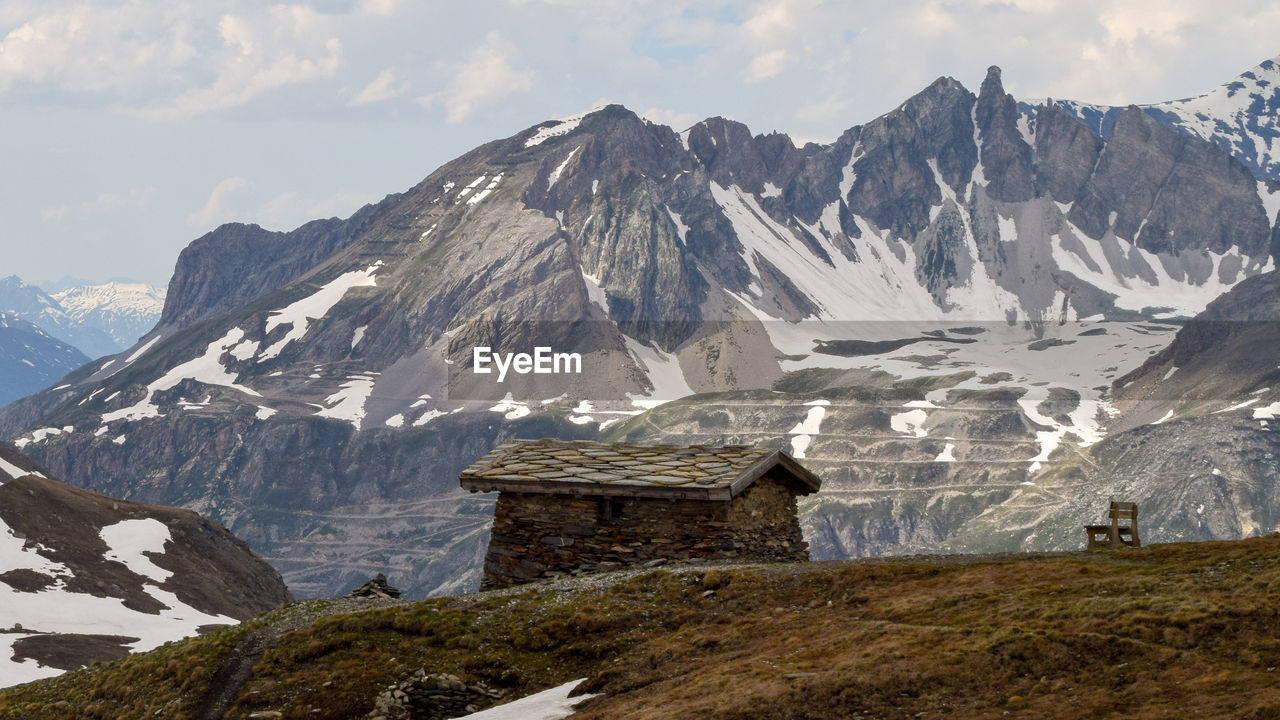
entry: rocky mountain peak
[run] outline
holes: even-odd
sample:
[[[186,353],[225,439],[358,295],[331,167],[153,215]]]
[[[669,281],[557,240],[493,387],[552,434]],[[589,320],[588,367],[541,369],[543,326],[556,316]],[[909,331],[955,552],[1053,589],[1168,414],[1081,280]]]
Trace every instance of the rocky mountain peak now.
[[[987,192],[993,199],[1004,202],[1027,201],[1035,195],[1032,153],[1032,129],[1026,118],[1019,113],[1016,100],[1004,91],[1000,77],[1000,68],[991,66],[982,85],[974,111],[974,118],[981,144],[980,156]]]

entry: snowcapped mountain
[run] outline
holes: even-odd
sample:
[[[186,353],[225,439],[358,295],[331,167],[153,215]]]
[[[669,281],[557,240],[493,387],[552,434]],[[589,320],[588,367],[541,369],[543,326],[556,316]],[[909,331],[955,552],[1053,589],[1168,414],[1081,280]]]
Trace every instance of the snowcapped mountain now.
[[[77,349],[50,336],[37,326],[8,313],[0,313],[0,406],[50,386],[60,378],[89,361],[87,357]]]
[[[921,550],[1073,546],[1076,537],[1037,531],[1061,506],[1045,498],[1085,492],[1092,480],[1077,468],[1109,430],[1112,382],[1169,344],[1177,327],[1227,290],[1273,269],[1271,195],[1237,159],[1213,143],[1176,131],[1136,108],[1119,112],[1105,138],[1056,103],[1021,112],[993,67],[976,95],[948,77],[829,145],[795,146],[785,134],[753,135],[743,124],[712,117],[679,134],[615,105],[540,125],[465,153],[416,185],[344,220],[315,221],[287,234],[230,224],[196,240],[181,254],[157,327],[129,351],[91,363],[51,390],[0,413],[0,423],[24,450],[73,482],[137,500],[182,504],[221,520],[266,556],[301,594],[330,594],[377,570],[411,592],[448,592],[475,587],[491,500],[459,493],[456,473],[505,438],[549,436],[758,443],[789,448],[824,476],[824,491],[805,507],[805,528],[819,557]],[[540,346],[565,356],[537,373],[533,355]]]
[[[1280,182],[1280,107],[1280,57],[1264,61],[1226,84],[1199,96],[1138,107],[1150,116],[1175,129],[1210,141],[1236,157],[1262,181]],[[1096,133],[1107,137],[1124,108],[1068,101],[1057,102],[1087,124]]]
[[[165,298],[165,289],[141,283],[108,282],[103,284],[78,286],[53,293],[51,297],[59,304],[71,321],[79,325],[96,328],[106,333],[115,344],[109,352],[118,352],[128,348],[153,327],[160,316]]]
[[[277,574],[227,531],[189,511],[125,502],[69,486],[48,477],[48,472],[6,444],[0,442],[0,687],[23,683],[158,646],[217,625],[232,624],[279,606],[291,598]]]
[[[160,314],[164,299],[164,290],[137,283],[111,283],[73,287],[51,295],[15,276],[0,279],[0,310],[39,326],[51,335],[73,346],[93,358],[120,352],[134,344],[139,337],[153,327]]]

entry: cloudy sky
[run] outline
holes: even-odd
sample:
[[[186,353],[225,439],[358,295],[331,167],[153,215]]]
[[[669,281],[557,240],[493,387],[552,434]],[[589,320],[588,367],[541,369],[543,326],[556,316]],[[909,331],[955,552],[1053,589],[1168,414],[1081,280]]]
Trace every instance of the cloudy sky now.
[[[43,283],[68,275],[97,281],[124,276],[164,285],[182,246],[225,221],[243,221],[286,230],[312,218],[348,215],[363,204],[408,188],[444,162],[485,141],[610,100],[679,129],[712,114],[734,117],[758,132],[780,130],[799,140],[825,141],[892,108],[942,74],[976,90],[989,64],[1001,65],[1007,90],[1022,98],[1056,97],[1115,104],[1154,102],[1202,93],[1280,52],[1280,6],[1272,0],[830,0],[723,1],[655,0],[479,0],[472,2],[328,0],[276,5],[238,0],[0,0],[0,273]]]

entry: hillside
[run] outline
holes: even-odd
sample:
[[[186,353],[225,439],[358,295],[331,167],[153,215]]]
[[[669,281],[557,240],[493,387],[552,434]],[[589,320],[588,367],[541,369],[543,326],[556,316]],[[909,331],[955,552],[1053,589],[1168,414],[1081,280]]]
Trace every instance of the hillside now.
[[[796,719],[951,717],[1089,718],[1101,716],[1271,718],[1280,712],[1280,689],[1274,681],[1280,654],[1274,630],[1280,614],[1271,599],[1280,586],[1280,535],[1241,541],[1157,546],[1134,550],[978,557],[922,557],[893,560],[730,567],[688,567],[616,573],[419,603],[371,604],[353,612],[352,601],[306,601],[241,626],[63,677],[0,692],[0,718],[204,717],[212,677],[231,668],[253,667],[225,718],[245,718],[256,712],[279,712],[283,718],[352,719],[368,713],[380,691],[422,669],[500,688],[508,700],[585,676],[583,691],[603,694],[582,704],[576,718],[667,718]]]
[[[221,527],[188,510],[123,501],[61,483],[6,443],[0,443],[0,687],[45,677],[144,650],[219,626],[231,625],[277,607],[291,598],[278,573],[249,551],[248,547]]]
[[[89,361],[88,357],[74,347],[52,337],[39,327],[12,314],[0,312],[0,406],[49,387],[67,374]]]

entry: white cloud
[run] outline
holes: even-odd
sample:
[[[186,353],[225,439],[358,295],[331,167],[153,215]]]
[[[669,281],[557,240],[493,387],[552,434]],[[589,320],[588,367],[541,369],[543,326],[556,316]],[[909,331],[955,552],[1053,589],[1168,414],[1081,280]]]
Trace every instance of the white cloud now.
[[[394,68],[385,68],[375,79],[347,103],[351,106],[358,106],[380,102],[396,97],[403,93],[406,87],[403,83],[397,83]]]
[[[361,0],[360,5],[361,11],[368,14],[382,16],[390,16],[395,14],[403,4],[403,0]]]
[[[675,111],[667,109],[652,107],[639,114],[643,117],[652,122],[668,126],[677,131],[683,131],[702,119],[692,113]]]
[[[134,91],[145,85],[164,85],[173,79],[172,70],[187,63],[194,56],[188,41],[190,21],[172,7],[135,2],[116,6],[81,4],[58,7],[58,3],[30,7],[0,41],[0,93],[22,86],[52,86],[65,91],[98,95]]]
[[[303,4],[247,5],[242,13],[224,12],[229,3],[193,4],[143,0],[119,3],[54,1],[25,8],[21,20],[0,39],[0,94],[23,89],[105,98],[109,106],[130,111],[146,119],[169,121],[241,105],[279,88],[332,79],[344,61],[341,32],[357,32],[349,16],[323,14]],[[371,12],[394,12],[396,2],[384,0],[369,3]]]
[[[142,109],[139,113],[143,118],[165,121],[184,119],[209,112],[243,105],[261,94],[288,86],[309,83],[332,78],[343,62],[342,42],[336,37],[324,37],[323,25],[316,11],[302,6],[273,6],[265,18],[250,19],[228,14],[220,19],[218,27],[223,43],[215,78],[210,85],[188,90],[175,98]]]
[[[786,58],[786,51],[782,49],[776,49],[757,56],[749,63],[746,73],[746,80],[751,83],[760,82],[767,79],[775,77],[782,71],[783,64]]]
[[[453,77],[444,90],[418,99],[423,106],[443,105],[446,111],[446,121],[451,124],[463,122],[475,112],[511,95],[529,91],[533,86],[535,75],[533,69],[516,67],[511,64],[517,49],[494,30],[487,34],[484,43],[472,50],[465,63],[452,69]]]
[[[64,205],[40,210],[40,215],[43,222],[60,222],[73,213],[89,215],[127,209],[144,209],[152,203],[156,194],[156,187],[136,187],[120,192],[104,192],[90,200],[73,205]]]
[[[248,187],[249,183],[244,177],[235,176],[223,179],[214,187],[204,205],[198,210],[189,215],[187,221],[190,226],[202,229],[210,229],[217,226],[237,219],[238,211],[231,201],[231,196],[238,191]]]
[[[245,221],[254,222],[268,229],[288,231],[317,218],[348,217],[361,207],[379,199],[376,195],[366,192],[343,189],[334,192],[318,200],[306,198],[301,192],[291,190],[280,193],[246,215]]]

